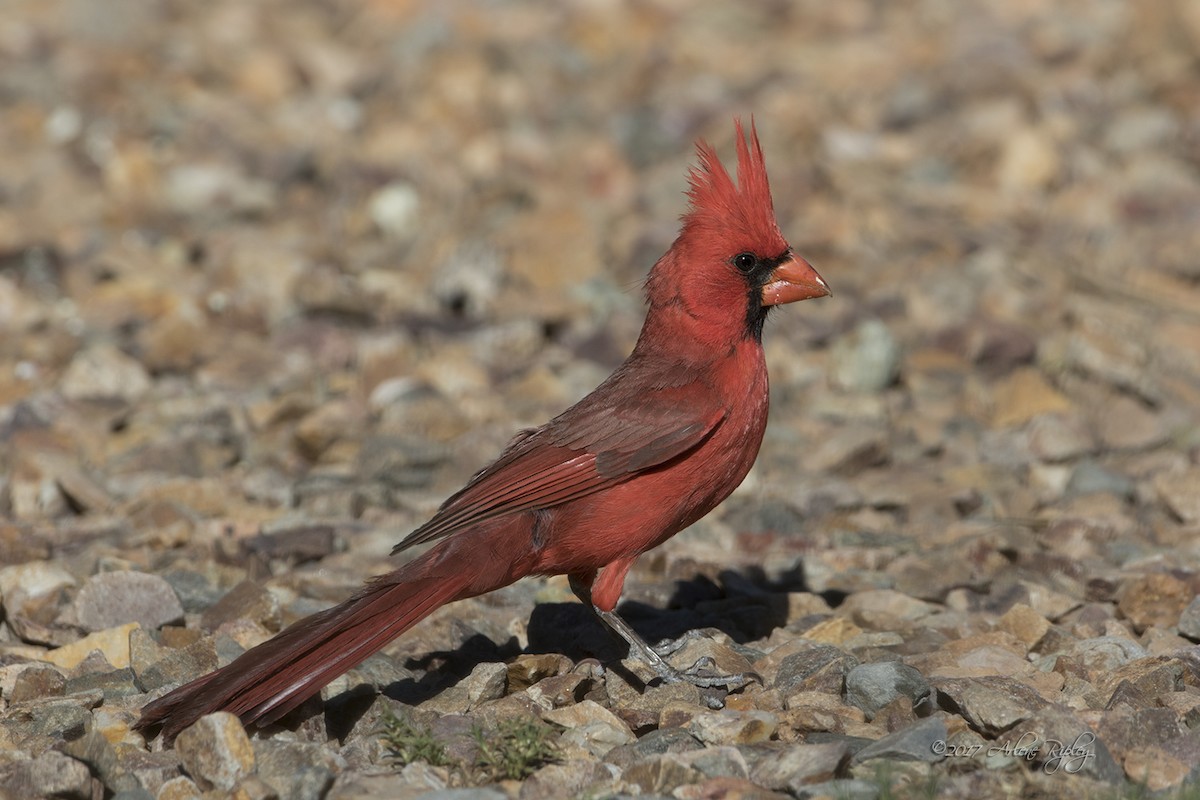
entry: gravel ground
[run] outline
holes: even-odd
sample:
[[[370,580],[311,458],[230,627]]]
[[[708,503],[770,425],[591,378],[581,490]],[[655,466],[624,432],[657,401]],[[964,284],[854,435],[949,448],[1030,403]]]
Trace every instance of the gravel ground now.
[[[1183,787],[1200,776],[1200,6],[1190,0],[928,0],[713,4],[674,0],[531,2],[6,0],[0,26],[0,798],[559,798],[646,794],[677,798],[1118,796]],[[652,682],[572,599],[564,579],[535,580],[441,610],[275,729],[249,736],[226,714],[204,719],[168,749],[129,730],[145,700],[210,669],[389,568],[387,552],[521,427],[542,422],[596,385],[633,345],[641,318],[639,280],[674,237],[694,138],[706,137],[729,159],[734,114],[756,117],[785,234],[833,286],[836,296],[776,314],[766,334],[774,406],[767,441],[749,480],[720,510],[638,562],[621,609],[652,640],[704,628],[674,659],[758,671],[764,682],[723,698]]]

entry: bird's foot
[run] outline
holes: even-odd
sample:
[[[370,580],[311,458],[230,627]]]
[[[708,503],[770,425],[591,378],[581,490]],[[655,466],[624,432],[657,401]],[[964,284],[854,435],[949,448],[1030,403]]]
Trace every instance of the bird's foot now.
[[[665,639],[652,646],[653,651],[660,656],[665,658],[670,656],[682,649],[690,642],[707,638],[709,635],[706,630],[696,629],[690,629],[682,635],[673,639]]]
[[[724,674],[715,670],[716,665],[712,657],[704,656],[699,659],[688,668],[680,670],[665,662],[653,665],[658,676],[666,683],[689,683],[700,688],[724,688],[728,693],[743,688],[753,682],[763,684],[762,676],[750,671],[730,674]]]

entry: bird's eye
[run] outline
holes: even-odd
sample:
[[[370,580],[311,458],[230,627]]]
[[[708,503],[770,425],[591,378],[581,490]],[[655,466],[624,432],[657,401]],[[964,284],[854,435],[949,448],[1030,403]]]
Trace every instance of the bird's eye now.
[[[740,271],[747,272],[754,268],[757,262],[756,256],[748,252],[744,252],[734,257],[733,263]]]

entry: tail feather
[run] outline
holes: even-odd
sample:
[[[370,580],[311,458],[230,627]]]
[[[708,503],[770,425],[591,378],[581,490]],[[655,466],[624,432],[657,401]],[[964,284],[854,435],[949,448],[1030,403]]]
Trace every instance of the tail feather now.
[[[162,723],[162,734],[169,740],[200,717],[220,710],[237,714],[244,724],[270,724],[295,708],[331,680],[360,663],[443,604],[459,598],[472,579],[466,569],[446,576],[408,578],[404,568],[371,582],[346,602],[297,622],[272,639],[245,652],[227,666],[180,687],[147,705],[135,727],[141,729]]]

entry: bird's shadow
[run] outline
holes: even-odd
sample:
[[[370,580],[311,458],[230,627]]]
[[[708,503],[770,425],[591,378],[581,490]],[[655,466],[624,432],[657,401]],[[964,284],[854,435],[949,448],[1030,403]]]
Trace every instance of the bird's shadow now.
[[[715,580],[705,575],[679,581],[663,607],[633,600],[621,603],[617,612],[650,644],[679,637],[691,630],[710,628],[722,631],[737,644],[762,639],[788,622],[788,593],[806,590],[800,565],[774,579],[768,577],[760,567],[721,571]],[[459,682],[479,663],[508,661],[520,654],[558,653],[576,661],[594,657],[611,669],[622,670],[622,677],[635,686],[641,682],[619,665],[627,653],[627,645],[606,629],[590,609],[579,603],[540,603],[533,608],[527,627],[528,646],[522,650],[515,636],[501,643],[476,633],[454,649],[434,652],[406,661],[405,667],[420,674],[385,686],[383,695],[410,706],[419,705]],[[350,725],[368,709],[374,696],[354,694],[329,701],[342,706],[337,716],[343,720],[338,727]]]

